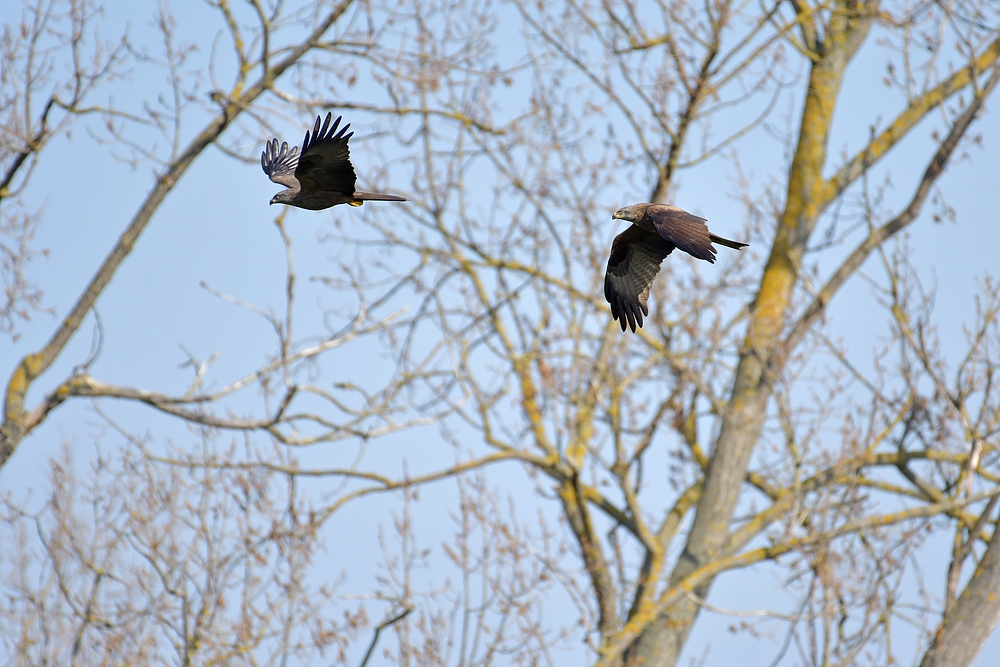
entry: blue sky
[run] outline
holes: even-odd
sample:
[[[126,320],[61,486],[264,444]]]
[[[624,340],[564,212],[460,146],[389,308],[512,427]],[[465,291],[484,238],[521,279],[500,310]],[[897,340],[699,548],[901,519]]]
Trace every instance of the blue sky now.
[[[218,386],[234,380],[264,361],[275,335],[263,318],[211,294],[203,284],[265,309],[284,310],[285,253],[274,220],[281,211],[266,204],[278,187],[266,179],[256,161],[267,135],[240,140],[241,164],[214,148],[207,150],[165,202],[97,305],[104,331],[103,349],[91,372],[103,381],[180,394],[192,378],[184,348],[203,360],[216,353],[209,379]],[[63,316],[150,188],[151,165],[131,166],[115,158],[83,129],[99,119],[91,117],[47,146],[23,199],[44,214],[34,246],[48,252],[31,263],[28,274],[45,292],[44,306]],[[996,270],[996,248],[1000,246],[1000,187],[1000,119],[996,97],[974,129],[983,140],[949,168],[938,184],[956,213],[955,222],[933,223],[928,209],[908,232],[914,263],[926,285],[935,286],[937,319],[945,348],[960,349],[964,325],[974,312],[977,279]],[[336,273],[339,262],[351,262],[353,249],[326,236],[365,223],[370,205],[360,209],[340,207],[324,212],[288,211],[286,222],[300,279],[296,315],[297,332],[324,335],[323,309],[336,296],[309,277]],[[0,474],[0,483],[16,497],[43,486],[47,459],[56,455],[63,440],[78,444],[110,439],[86,401],[66,402],[24,442]],[[881,55],[869,48],[851,65],[837,114],[830,155],[855,152],[867,138],[869,123],[892,117],[900,101],[890,100],[880,82]],[[732,163],[722,155],[680,176],[674,202],[711,220],[713,230],[725,236],[739,236],[745,213],[736,198]],[[872,352],[885,329],[885,313],[874,307],[869,285],[855,278],[836,299],[827,317],[858,368],[870,368]],[[376,550],[377,526],[368,513],[387,514],[396,501],[372,501],[337,517],[327,526],[333,542],[346,533],[365,548],[330,549],[333,568],[352,572],[349,587],[363,593]],[[917,127],[911,139],[884,162],[893,182],[886,199],[890,210],[905,201],[934,146],[931,134],[939,116]],[[695,660],[710,643],[706,665],[726,665],[727,656],[745,655],[745,636],[724,632],[732,619],[706,614],[689,643],[688,655]],[[371,136],[374,127],[367,114],[350,114],[356,132],[352,153],[362,189],[372,189],[382,152],[417,150]],[[434,451],[440,439],[432,426],[373,447],[397,468],[450,458],[451,449]],[[712,603],[724,608],[750,608],[775,585],[762,574],[723,576],[713,590]],[[8,374],[16,359],[39,348],[50,335],[57,319],[37,312],[19,327],[20,339],[0,338],[0,372]],[[89,354],[94,321],[91,315],[58,361],[31,389],[30,406]],[[175,422],[143,407],[115,405],[112,410],[130,428],[181,444],[190,435]],[[125,107],[138,109],[140,100],[153,98],[165,83],[166,72],[147,68],[114,84],[107,93]],[[197,46],[196,59],[206,58],[218,30],[198,6],[178,3],[174,10],[182,33]],[[152,40],[146,5],[110,2],[102,30],[110,36],[129,24],[137,44]],[[781,169],[782,157],[772,141],[754,134],[742,145],[744,166],[752,170],[757,187]],[[439,520],[454,498],[453,490],[433,487],[425,494],[419,511],[428,545],[449,535],[450,525]],[[328,362],[339,377],[361,380],[389,370],[385,360],[368,358],[350,349],[332,354]],[[515,496],[532,493],[532,483],[513,465],[490,472],[490,481]],[[274,126],[280,138],[299,143],[307,118],[290,116]],[[649,183],[636,181],[610,208],[648,197]],[[983,667],[1000,651],[1000,642],[995,635],[977,664]],[[822,258],[821,268],[827,271],[851,244]],[[0,11],[5,23],[17,18],[13,2]],[[350,460],[356,450],[350,444],[333,456]],[[875,258],[863,269],[875,277],[881,274]],[[322,450],[302,454],[322,460],[328,455]],[[774,646],[761,641],[761,661]],[[90,446],[79,446],[79,460],[86,460]],[[608,241],[618,231],[609,218]],[[758,238],[752,252],[766,253]],[[197,127],[196,113],[188,133]],[[405,182],[398,190],[410,194]]]

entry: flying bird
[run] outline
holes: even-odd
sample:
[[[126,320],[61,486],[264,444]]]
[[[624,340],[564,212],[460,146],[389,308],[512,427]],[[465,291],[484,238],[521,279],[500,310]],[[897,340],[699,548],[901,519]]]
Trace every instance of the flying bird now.
[[[619,321],[623,332],[628,325],[633,332],[642,327],[643,317],[648,315],[648,300],[650,288],[664,258],[677,248],[699,259],[714,263],[716,252],[712,242],[738,250],[747,247],[747,243],[733,241],[717,236],[708,230],[705,219],[670,205],[639,203],[619,209],[612,218],[630,221],[632,225],[614,239],[606,273],[604,288],[606,300],[610,303],[613,318]]]
[[[286,187],[271,198],[270,204],[279,203],[311,210],[320,210],[344,203],[354,206],[361,206],[364,201],[407,201],[402,196],[356,191],[356,175],[350,160],[348,142],[354,132],[347,133],[350,123],[337,131],[343,117],[338,117],[331,125],[332,113],[328,113],[321,127],[321,118],[317,116],[313,129],[306,132],[300,152],[298,147],[289,148],[286,142],[279,144],[276,138],[268,142],[261,156],[261,167],[270,180]]]

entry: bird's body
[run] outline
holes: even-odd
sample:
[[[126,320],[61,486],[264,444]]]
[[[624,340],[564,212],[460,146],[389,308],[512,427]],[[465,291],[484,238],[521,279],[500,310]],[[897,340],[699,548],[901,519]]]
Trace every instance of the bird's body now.
[[[677,248],[697,258],[714,263],[716,252],[712,242],[739,250],[749,244],[729,240],[715,235],[708,230],[705,219],[670,205],[639,203],[619,209],[612,218],[630,221],[632,226],[617,236],[613,243],[605,278],[605,296],[611,307],[613,318],[619,321],[623,331],[628,325],[634,333],[637,326],[641,328],[644,316],[648,316],[648,298],[650,288],[664,258]]]
[[[298,146],[290,148],[286,142],[279,144],[276,138],[268,142],[261,156],[261,165],[263,170],[273,182],[284,185],[287,189],[275,194],[270,203],[279,203],[311,210],[321,210],[340,204],[360,206],[366,201],[407,201],[403,197],[355,190],[356,175],[350,160],[348,142],[353,133],[347,133],[350,123],[337,132],[341,117],[332,122],[332,113],[328,113],[321,126],[321,118],[317,117],[312,132],[306,132],[300,153]]]

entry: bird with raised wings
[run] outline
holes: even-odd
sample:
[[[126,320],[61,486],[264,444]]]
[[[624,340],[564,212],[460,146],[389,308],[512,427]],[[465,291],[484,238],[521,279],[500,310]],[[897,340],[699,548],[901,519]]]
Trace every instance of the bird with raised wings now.
[[[714,263],[716,252],[713,242],[738,250],[747,247],[747,243],[732,241],[718,236],[708,230],[705,219],[671,205],[640,203],[620,208],[612,218],[629,221],[633,225],[614,238],[605,278],[604,291],[614,319],[619,321],[623,332],[628,325],[633,332],[642,327],[643,317],[648,315],[648,300],[650,288],[664,258],[677,248],[699,259]]]
[[[321,126],[321,117],[317,117],[312,131],[307,131],[302,144],[301,153],[298,147],[289,148],[287,142],[282,142],[279,149],[278,139],[274,138],[268,142],[261,156],[261,167],[270,180],[286,187],[271,198],[270,204],[279,203],[311,210],[320,210],[344,203],[354,206],[360,206],[366,201],[407,201],[402,196],[356,191],[356,174],[350,160],[348,142],[354,132],[347,133],[350,123],[337,131],[342,117],[332,121],[332,113],[328,113]]]

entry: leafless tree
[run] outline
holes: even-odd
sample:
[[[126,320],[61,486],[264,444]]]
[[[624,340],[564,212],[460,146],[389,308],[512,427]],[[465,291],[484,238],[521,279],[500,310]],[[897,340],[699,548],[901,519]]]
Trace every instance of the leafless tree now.
[[[72,476],[73,461],[67,449],[50,470],[52,493],[43,511],[28,516],[7,506],[8,577],[3,609],[5,650],[15,664],[190,664],[248,662],[279,664],[293,658],[307,661],[315,655],[344,659],[343,648],[365,620],[362,609],[336,618],[319,613],[337,590],[311,586],[307,575],[321,549],[314,516],[297,490],[293,477],[283,483],[271,476],[244,469],[162,467],[136,449],[97,456],[88,485],[80,486]],[[200,455],[214,448],[206,441]]]
[[[384,603],[397,640],[380,654],[398,664],[552,663],[555,650],[581,640],[598,665],[676,665],[704,612],[743,614],[747,639],[762,624],[779,628],[773,664],[891,664],[910,654],[923,665],[972,665],[1000,617],[1000,541],[995,539],[1000,476],[996,355],[1000,296],[994,278],[984,277],[963,350],[939,343],[933,302],[911,262],[906,230],[949,213],[938,179],[970,147],[1000,75],[1000,15],[992,4],[975,0],[899,3],[853,0],[756,4],[663,2],[472,3],[448,1],[381,6],[348,2],[315,8],[211,3],[236,53],[236,84],[211,94],[212,121],[188,145],[174,134],[170,156],[142,154],[163,167],[153,190],[81,299],[42,349],[20,361],[6,390],[3,462],[64,401],[80,397],[141,402],[200,430],[240,434],[248,444],[239,458],[214,449],[160,452],[123,428],[137,470],[184,478],[194,493],[210,469],[229,479],[281,480],[297,507],[296,479],[321,482],[307,524],[314,532],[365,497],[390,491],[402,501],[382,541],[384,572],[369,596]],[[395,182],[408,181],[412,204],[327,235],[354,258],[319,281],[358,313],[318,342],[292,336],[295,276],[291,241],[277,220],[289,258],[284,315],[262,311],[277,335],[273,361],[220,389],[205,389],[200,359],[190,391],[181,396],[101,382],[84,366],[27,408],[26,390],[57,358],[166,194],[200,153],[212,143],[240,158],[236,134],[260,130],[277,114],[309,116],[320,108],[369,114],[386,143],[369,144]],[[737,178],[754,170],[762,144],[784,157],[772,179],[717,181],[714,190],[741,198],[752,247],[707,270],[671,256],[654,286],[651,315],[638,335],[623,334],[610,318],[600,290],[611,237],[610,212],[623,203],[674,198],[681,175],[723,171]],[[872,360],[844,348],[828,309],[848,283],[865,278],[871,283],[869,308],[889,321]],[[750,576],[766,567],[779,569],[792,603],[745,611],[722,610],[709,600],[719,576]],[[897,105],[871,108],[867,141],[838,157],[830,145],[834,123],[852,98],[852,62]],[[342,345],[367,355],[390,354],[395,369],[376,390],[337,377],[323,355]],[[80,636],[110,637],[111,629],[92,622],[83,585],[94,557],[74,552],[71,592],[47,588]],[[436,542],[413,516],[423,488],[442,479],[452,481],[454,537]],[[404,431],[428,445],[419,469],[363,454],[368,442],[390,441]],[[316,443],[350,443],[362,452],[349,467],[304,466],[293,452]],[[946,540],[951,549],[944,589],[919,596],[922,556]],[[901,151],[919,155],[918,128],[934,123],[934,144],[912,175],[891,160]],[[169,133],[182,110],[206,102],[186,89],[174,109],[142,119]],[[260,416],[234,417],[232,398],[252,385],[266,398]],[[346,647],[364,605],[330,627],[327,646]],[[12,516],[13,525],[36,524],[43,544],[66,499],[39,516]],[[296,611],[346,609],[344,600],[304,594]],[[904,621],[918,628],[917,644],[903,649],[893,640]],[[112,138],[128,142],[128,121],[109,108]],[[461,583],[433,585],[425,567],[454,573]],[[183,48],[162,58],[184,83]],[[574,614],[570,621],[541,615],[557,599]],[[92,523],[94,534],[116,530],[110,508]],[[297,547],[304,563],[316,546],[311,533]],[[266,655],[305,645],[288,637]],[[166,38],[176,29],[163,9],[159,23]],[[518,484],[535,492],[506,503]],[[22,547],[28,570],[42,558]],[[18,583],[21,600],[35,594],[29,583]],[[263,507],[274,526],[288,518]],[[81,494],[55,484],[63,499]]]

